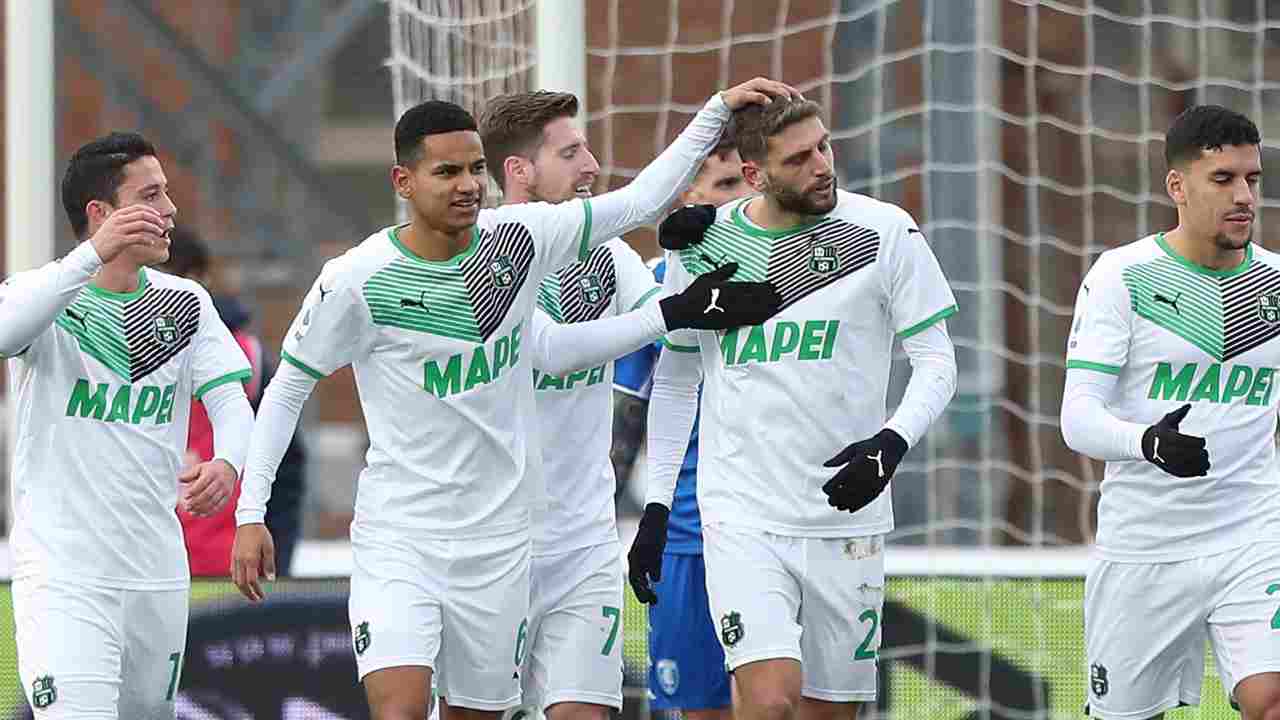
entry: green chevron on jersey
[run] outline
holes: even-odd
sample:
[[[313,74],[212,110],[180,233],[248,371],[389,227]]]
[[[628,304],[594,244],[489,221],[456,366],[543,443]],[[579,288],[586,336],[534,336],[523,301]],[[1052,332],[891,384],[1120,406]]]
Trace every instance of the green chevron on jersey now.
[[[1122,276],[1135,313],[1189,342],[1217,361],[1230,360],[1280,335],[1280,272],[1261,263],[1252,263],[1252,249],[1248,247],[1245,260],[1238,268],[1222,271],[1214,271],[1194,265],[1177,255],[1159,235],[1156,241],[1165,252],[1164,256],[1125,268]]]
[[[129,293],[115,293],[90,285],[56,319],[56,325],[73,336],[82,352],[93,357],[127,382],[137,382],[165,364],[187,347],[199,328],[200,306],[198,297],[192,292],[170,288],[158,288],[149,284],[143,271],[139,274],[139,288]]]
[[[827,215],[815,222],[783,230],[769,231],[751,225],[742,215],[741,204],[734,208],[729,217],[719,220],[706,231],[703,241],[680,252],[681,263],[696,277],[731,261],[739,263],[739,268],[732,281],[772,281],[781,295],[783,309],[813,293],[875,262],[880,244],[878,231]]]
[[[369,277],[362,289],[375,324],[474,342],[484,342],[496,330],[519,294],[534,256],[532,239],[522,226],[510,224],[497,226],[493,232],[474,230],[471,244],[460,255],[445,261],[428,261],[417,256],[400,242],[397,227],[389,231],[391,241],[401,251],[401,255]]]

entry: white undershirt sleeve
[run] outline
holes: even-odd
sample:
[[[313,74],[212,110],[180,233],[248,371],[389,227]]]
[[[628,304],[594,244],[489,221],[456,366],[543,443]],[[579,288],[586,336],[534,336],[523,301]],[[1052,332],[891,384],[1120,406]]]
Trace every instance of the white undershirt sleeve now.
[[[656,503],[671,508],[679,474],[697,415],[699,398],[698,388],[702,378],[701,354],[694,352],[679,352],[664,348],[661,353],[652,383],[647,420],[647,459],[648,479],[645,504]]]
[[[1060,421],[1063,438],[1069,447],[1079,453],[1104,461],[1143,460],[1142,438],[1148,426],[1119,419],[1108,408],[1118,377],[1114,374],[1079,368],[1067,369]]]
[[[902,400],[886,426],[906,440],[908,447],[914,446],[943,412],[955,393],[957,380],[957,369],[954,348],[946,329],[945,320],[902,340],[912,371]]]
[[[238,381],[222,384],[206,392],[201,400],[209,417],[214,436],[214,459],[222,459],[231,464],[238,474],[243,470],[248,452],[254,424],[254,415],[243,387]]]
[[[242,480],[242,489],[236,512],[236,526],[264,522],[266,507],[278,467],[293,437],[303,406],[317,383],[315,378],[290,363],[286,362],[281,364],[265,391],[254,426]]]
[[[11,357],[21,354],[44,332],[49,329],[59,314],[69,306],[102,266],[101,260],[90,242],[84,241],[60,260],[49,263],[37,269],[16,274],[0,286],[0,357]]]
[[[563,324],[557,323],[541,309],[535,310],[533,324],[534,365],[539,371],[559,376],[612,361],[659,339],[668,330],[658,302],[649,302],[638,309],[622,315],[585,322]]]

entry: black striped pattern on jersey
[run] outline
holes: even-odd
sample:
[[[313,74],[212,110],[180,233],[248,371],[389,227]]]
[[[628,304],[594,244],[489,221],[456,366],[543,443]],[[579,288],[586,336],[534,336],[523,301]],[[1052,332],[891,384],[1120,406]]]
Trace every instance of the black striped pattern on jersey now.
[[[497,330],[518,296],[528,275],[535,253],[532,235],[526,227],[517,223],[505,223],[497,226],[490,232],[481,229],[477,251],[462,262],[462,270],[480,336],[485,341]]]
[[[1280,335],[1280,322],[1265,320],[1262,308],[1268,297],[1280,300],[1280,271],[1255,261],[1248,270],[1238,275],[1220,279],[1223,307],[1224,339],[1222,360],[1229,360],[1260,346]]]
[[[159,368],[187,348],[199,329],[200,317],[200,302],[196,294],[190,291],[150,286],[142,296],[124,305],[125,336],[130,358],[130,382],[137,382]]]
[[[781,295],[784,309],[814,292],[858,271],[875,262],[880,244],[880,235],[875,230],[840,220],[827,219],[812,228],[774,241],[768,264],[767,276],[775,285]],[[835,251],[834,269],[826,273],[814,270],[817,248],[828,248]],[[830,261],[829,254],[821,259]]]
[[[584,322],[600,318],[611,303],[617,291],[617,279],[613,253],[607,246],[601,245],[594,249],[585,261],[564,267],[544,279],[539,289],[539,306],[558,322],[567,323]]]

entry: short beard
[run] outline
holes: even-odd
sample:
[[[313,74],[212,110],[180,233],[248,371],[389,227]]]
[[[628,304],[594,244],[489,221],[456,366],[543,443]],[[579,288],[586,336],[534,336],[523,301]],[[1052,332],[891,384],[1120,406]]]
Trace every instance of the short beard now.
[[[766,176],[766,193],[784,210],[790,213],[812,216],[824,215],[832,211],[836,205],[837,196],[836,192],[837,182],[833,177],[833,185],[829,200],[814,201],[808,193],[781,186]]]
[[[1252,240],[1253,230],[1251,227],[1249,234],[1242,243],[1237,246],[1234,241],[1225,235],[1221,234],[1216,235],[1213,240],[1215,246],[1221,250],[1236,251],[1241,250],[1248,246]]]

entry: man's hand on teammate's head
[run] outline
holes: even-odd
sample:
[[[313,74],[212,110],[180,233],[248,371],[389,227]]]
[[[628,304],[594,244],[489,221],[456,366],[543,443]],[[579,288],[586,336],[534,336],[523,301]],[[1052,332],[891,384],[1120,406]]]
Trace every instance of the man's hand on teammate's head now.
[[[825,467],[845,466],[823,486],[823,490],[828,496],[830,505],[840,510],[856,512],[872,502],[883,492],[908,448],[905,440],[894,431],[885,428],[872,437],[850,445],[825,463]]]
[[[235,469],[226,461],[219,458],[190,466],[178,475],[178,481],[184,485],[180,494],[179,507],[184,511],[200,517],[209,517],[220,511],[231,497],[234,492],[237,476]]]
[[[167,235],[170,228],[170,220],[149,205],[136,204],[112,212],[89,240],[97,254],[104,264],[110,262],[120,255],[128,247],[137,245],[154,246],[168,242]]]
[[[274,543],[271,535],[264,523],[250,523],[237,527],[232,551],[231,564],[232,579],[243,595],[251,601],[258,602],[266,597],[259,580],[264,578],[268,581],[274,581],[276,572]]]
[[[738,268],[737,263],[730,262],[698,277],[683,292],[662,299],[659,303],[668,331],[680,329],[721,330],[760,324],[777,313],[781,306],[781,297],[772,282],[728,282]]]
[[[682,250],[701,242],[706,231],[716,220],[716,207],[707,203],[698,205],[686,205],[673,212],[660,224],[658,242],[661,247],[668,250]]]
[[[1177,477],[1193,477],[1206,476],[1211,465],[1204,438],[1180,433],[1178,427],[1192,407],[1188,403],[1164,416],[1160,421],[1150,427],[1144,432],[1141,443],[1142,453],[1147,460],[1168,473]]]
[[[774,98],[803,99],[803,95],[796,89],[788,84],[762,77],[756,77],[741,84],[722,91],[721,96],[727,107],[732,111],[738,110],[750,104],[770,104]]]
[[[645,508],[637,532],[627,556],[629,581],[638,601],[645,604],[657,604],[657,597],[652,588],[652,583],[661,580],[662,561],[666,543],[669,508],[657,503],[649,503]]]

